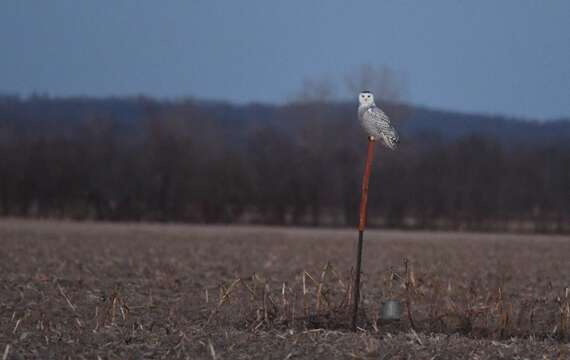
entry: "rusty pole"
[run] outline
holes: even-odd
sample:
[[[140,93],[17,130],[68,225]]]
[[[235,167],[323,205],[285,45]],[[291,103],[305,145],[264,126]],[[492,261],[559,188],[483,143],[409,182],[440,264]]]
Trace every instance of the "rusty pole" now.
[[[368,194],[369,182],[374,146],[374,140],[369,136],[368,141],[367,155],[362,183],[359,211],[358,236],[355,275],[353,289],[353,307],[352,326],[352,330],[356,332],[358,308],[360,297],[360,281],[363,243],[363,235],[366,223],[366,215]]]

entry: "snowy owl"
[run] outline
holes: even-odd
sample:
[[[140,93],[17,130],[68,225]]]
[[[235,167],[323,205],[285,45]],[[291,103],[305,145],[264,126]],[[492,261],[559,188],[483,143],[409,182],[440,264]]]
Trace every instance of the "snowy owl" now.
[[[393,150],[396,148],[399,141],[399,137],[395,129],[392,125],[387,115],[379,108],[375,104],[373,94],[368,91],[364,91],[359,94],[359,98],[358,116],[362,126],[368,134],[371,141],[374,141],[379,138],[383,140],[384,145]]]

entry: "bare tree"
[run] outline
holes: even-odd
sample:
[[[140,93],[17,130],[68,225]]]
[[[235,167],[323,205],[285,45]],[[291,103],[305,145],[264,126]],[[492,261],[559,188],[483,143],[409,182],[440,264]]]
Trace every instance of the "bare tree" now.
[[[363,90],[367,90],[373,92],[376,97],[385,101],[395,102],[399,102],[408,96],[408,87],[407,80],[404,74],[397,72],[389,67],[384,65],[378,66],[373,66],[369,64],[364,64],[350,72],[345,77],[345,86],[352,96]]]
[[[321,222],[322,212],[327,191],[326,185],[330,185],[330,182],[325,181],[332,165],[331,157],[335,134],[331,133],[334,114],[330,111],[335,92],[335,86],[330,77],[324,76],[316,79],[305,79],[301,88],[295,98],[292,115],[298,123],[298,135],[295,139],[295,144],[303,156],[299,160],[301,192],[302,196],[298,197],[299,203],[294,205],[295,213],[301,213],[300,204],[308,203],[311,219],[311,223],[316,226]]]
[[[122,100],[66,100],[0,101],[0,216],[45,216],[115,220],[145,220],[227,222],[242,221],[284,224],[329,224],[354,226],[356,219],[363,151],[366,141],[355,118],[354,105],[333,102],[334,84],[328,79],[306,80],[295,103],[284,106],[240,106],[201,104],[197,102],[162,102]],[[374,191],[370,193],[371,223],[398,227],[491,229],[533,225],[541,231],[568,231],[570,204],[567,200],[570,194],[570,148],[567,142],[507,142],[475,128],[434,136],[427,132],[410,133],[399,152],[382,152],[371,180]],[[560,125],[517,123],[517,131],[532,131],[533,139],[539,129],[550,127],[560,133]],[[90,110],[112,108],[121,103],[134,110],[132,122],[122,117],[130,112]],[[421,121],[448,116],[453,123],[458,114],[429,113]],[[393,118],[393,104],[381,102]],[[44,111],[57,105],[58,111]]]

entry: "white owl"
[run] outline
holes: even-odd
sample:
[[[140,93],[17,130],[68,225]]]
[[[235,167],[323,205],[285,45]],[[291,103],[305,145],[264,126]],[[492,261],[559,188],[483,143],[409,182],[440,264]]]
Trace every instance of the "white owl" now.
[[[379,108],[375,104],[373,94],[368,91],[364,91],[359,94],[359,99],[358,116],[362,126],[369,136],[370,140],[374,141],[378,139],[382,139],[384,145],[393,150],[396,149],[399,139],[398,133],[392,125],[387,115]]]

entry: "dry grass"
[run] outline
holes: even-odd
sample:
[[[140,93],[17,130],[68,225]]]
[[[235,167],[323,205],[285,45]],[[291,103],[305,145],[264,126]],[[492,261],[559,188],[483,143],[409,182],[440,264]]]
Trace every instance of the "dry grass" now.
[[[348,332],[352,255],[356,231],[271,228],[92,224],[6,220],[0,222],[0,349],[3,359],[28,357],[43,358],[205,358],[209,359],[260,358],[394,358],[439,359],[465,357],[482,359],[493,358],[567,358],[570,315],[570,238],[563,237],[480,234],[369,231],[365,236],[361,328],[357,333]],[[377,319],[381,302],[394,297],[402,302],[403,318],[399,323],[383,323]]]

